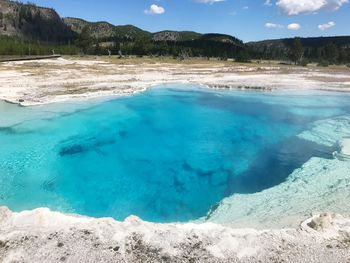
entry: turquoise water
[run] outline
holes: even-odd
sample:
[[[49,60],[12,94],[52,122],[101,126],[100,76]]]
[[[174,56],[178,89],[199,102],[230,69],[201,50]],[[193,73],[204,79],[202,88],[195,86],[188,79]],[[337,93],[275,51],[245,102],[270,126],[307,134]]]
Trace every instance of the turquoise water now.
[[[332,93],[295,93],[277,92],[271,93],[235,91],[217,91],[196,87],[167,86],[152,89],[140,94],[103,102],[88,102],[77,104],[55,104],[44,106],[24,108],[2,102],[0,108],[0,205],[6,205],[15,210],[31,209],[44,206],[64,212],[78,213],[91,216],[109,216],[122,220],[132,214],[147,220],[159,222],[185,221],[205,216],[209,209],[223,198],[234,193],[252,193],[271,187],[284,181],[289,174],[313,156],[330,157],[334,149],[299,139],[295,136],[307,128],[314,121],[334,116],[350,114],[350,97],[344,94]]]

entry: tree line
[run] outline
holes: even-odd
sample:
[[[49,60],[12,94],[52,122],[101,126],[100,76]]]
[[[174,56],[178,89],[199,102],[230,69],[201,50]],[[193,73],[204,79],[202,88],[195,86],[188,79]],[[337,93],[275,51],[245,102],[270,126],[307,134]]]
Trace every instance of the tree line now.
[[[68,45],[70,44],[62,45],[47,44],[39,41],[27,41],[12,37],[1,36],[0,39],[0,56],[26,56],[47,55],[56,54],[71,55],[75,55],[79,54],[79,48],[74,45]]]
[[[230,58],[238,60],[248,60],[247,49],[243,43],[226,42],[217,40],[205,39],[199,39],[180,41],[156,41],[151,39],[153,38],[144,36],[139,38],[121,37],[118,33],[115,38],[101,39],[92,38],[85,27],[75,42],[75,43],[80,49],[82,53],[92,55],[99,55],[114,54],[124,56],[132,55],[141,56],[170,56],[179,58],[192,57],[204,57],[209,58],[213,57],[225,60]]]
[[[321,66],[335,65],[340,64],[350,64],[350,42],[346,43],[336,43],[336,41],[319,42],[309,41],[308,46],[303,46],[302,41],[299,37],[287,40],[284,46],[277,46],[270,45],[270,47],[264,46],[263,48],[257,49],[250,48],[250,54],[253,58],[258,59],[277,60],[290,61],[297,65],[306,65],[309,63],[316,63]],[[323,38],[318,38],[321,40]]]
[[[109,42],[101,42],[82,33],[73,41],[68,40],[65,44],[49,44],[45,41],[36,41],[24,40],[14,37],[10,37],[4,36],[0,37],[0,56],[17,55],[21,56],[30,55],[48,55],[53,53],[65,55],[76,55],[80,54],[91,55],[110,55],[127,56],[131,55],[138,56],[170,56],[175,58],[184,59],[194,57],[217,58],[221,60],[233,59],[240,62],[248,62],[252,59],[277,60],[288,61],[298,65],[306,65],[313,62],[317,63],[322,66],[337,64],[350,64],[350,48],[340,47],[333,42],[321,47],[303,47],[299,38],[295,38],[292,43],[288,48],[281,49],[273,49],[257,52],[244,45],[238,45],[218,41],[206,40],[170,41],[154,41],[145,37],[133,40],[127,40],[119,38]]]

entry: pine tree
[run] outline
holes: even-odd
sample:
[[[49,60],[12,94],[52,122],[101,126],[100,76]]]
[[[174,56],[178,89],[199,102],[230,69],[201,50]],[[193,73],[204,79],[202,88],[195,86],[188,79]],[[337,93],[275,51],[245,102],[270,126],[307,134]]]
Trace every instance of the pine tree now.
[[[3,27],[3,14],[0,10],[0,27]]]
[[[92,40],[89,34],[89,32],[88,27],[84,27],[79,35],[77,40],[76,41],[76,45],[81,49],[83,53],[87,53],[88,50],[92,43]]]
[[[295,37],[297,38],[294,38],[293,44],[290,50],[290,54],[289,55],[290,59],[295,63],[295,65],[299,64],[303,57],[304,51],[303,47],[301,43],[301,41],[299,37]]]
[[[339,51],[337,46],[333,43],[329,44],[325,47],[325,56],[327,61],[331,64],[336,64],[338,61],[339,55]]]

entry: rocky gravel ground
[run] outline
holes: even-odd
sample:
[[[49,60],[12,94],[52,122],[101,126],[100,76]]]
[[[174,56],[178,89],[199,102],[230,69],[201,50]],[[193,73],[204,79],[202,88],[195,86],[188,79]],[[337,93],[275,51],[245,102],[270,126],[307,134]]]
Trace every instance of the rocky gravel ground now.
[[[264,263],[271,262],[276,263],[289,262],[298,263],[324,262],[331,263],[350,263],[350,219],[339,215],[325,214],[315,216],[305,221],[296,229],[266,230],[242,229],[235,229],[212,223],[196,224],[157,224],[145,222],[135,217],[130,217],[123,222],[118,222],[111,219],[96,219],[62,214],[45,209],[40,209],[18,213],[14,213],[3,206],[0,210],[0,262],[128,262],[132,263],[163,262],[194,262],[207,263],[223,262]]]

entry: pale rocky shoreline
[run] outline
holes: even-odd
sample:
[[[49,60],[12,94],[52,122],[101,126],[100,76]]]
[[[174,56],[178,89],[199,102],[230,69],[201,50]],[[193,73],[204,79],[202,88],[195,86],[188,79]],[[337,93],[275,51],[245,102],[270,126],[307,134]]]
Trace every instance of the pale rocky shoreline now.
[[[205,262],[329,262],[350,263],[350,206],[347,201],[350,197],[350,179],[347,173],[350,169],[350,162],[333,159],[313,158],[291,175],[285,183],[262,192],[250,195],[235,195],[223,200],[207,219],[187,224],[157,224],[145,222],[135,217],[130,217],[123,222],[118,222],[112,219],[97,219],[59,213],[43,208],[15,213],[4,207],[0,209],[0,262]],[[212,88],[245,88],[270,91],[282,89],[350,91],[350,69],[345,68],[341,70],[258,65],[237,65],[220,62],[210,63],[152,63],[116,62],[103,59],[77,59],[68,58],[33,62],[10,62],[0,64],[0,99],[25,106],[109,96],[130,95],[160,84],[182,83],[208,86]],[[350,127],[349,115],[338,119],[325,120],[299,136],[305,139],[331,145],[349,135]],[[312,213],[319,213],[304,222]]]
[[[350,69],[345,67],[337,69],[312,67],[305,68],[273,64],[235,64],[231,62],[209,61],[194,61],[173,63],[150,60],[122,60],[103,58],[61,58],[36,61],[25,61],[0,63],[0,99],[26,106],[79,99],[79,100],[104,96],[117,96],[134,94],[153,86],[176,83],[202,85],[214,88],[223,88],[228,89],[233,88],[263,90],[290,89],[303,90],[317,90],[350,91]]]
[[[350,218],[345,218],[339,215],[329,214],[317,215],[305,221],[296,229],[269,230],[235,229],[212,223],[198,224],[157,224],[145,222],[135,217],[129,217],[123,222],[117,222],[110,218],[96,219],[63,214],[44,209],[40,209],[18,213],[12,212],[3,206],[0,210],[0,262],[124,262],[128,263],[167,262],[199,262],[203,263],[228,262],[291,262],[310,263],[314,262],[341,263],[348,263],[350,258]]]

